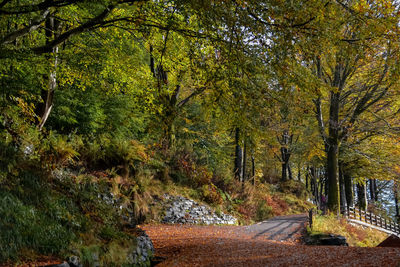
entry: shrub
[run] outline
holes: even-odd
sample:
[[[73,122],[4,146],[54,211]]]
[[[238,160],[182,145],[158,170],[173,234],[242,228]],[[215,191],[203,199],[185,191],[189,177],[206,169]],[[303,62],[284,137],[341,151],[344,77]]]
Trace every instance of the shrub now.
[[[243,219],[249,220],[252,218],[254,218],[256,214],[256,208],[252,205],[248,203],[242,203],[237,206],[237,211],[245,218]]]
[[[268,206],[264,201],[260,201],[258,205],[257,204],[256,216],[256,220],[258,221],[262,221],[267,219],[273,216],[272,207]]]
[[[287,203],[283,200],[278,197],[280,196],[274,195],[272,196],[266,196],[265,199],[268,206],[270,206],[273,211],[273,214],[276,215],[282,215],[287,213],[289,209],[289,207]]]
[[[306,189],[304,184],[298,181],[292,180],[288,180],[288,181],[281,183],[280,184],[280,190],[284,193],[290,193],[295,195],[299,198],[301,198],[305,199],[307,195]]]
[[[221,204],[223,201],[221,196],[218,191],[216,186],[213,184],[206,184],[201,187],[203,197],[205,201],[211,204]]]
[[[57,167],[61,167],[66,165],[76,159],[79,154],[74,148],[73,144],[67,140],[66,136],[59,135],[53,132],[49,132],[49,134],[45,137],[42,140],[36,149],[35,153],[37,153],[39,160],[40,165],[45,169],[53,170]]]

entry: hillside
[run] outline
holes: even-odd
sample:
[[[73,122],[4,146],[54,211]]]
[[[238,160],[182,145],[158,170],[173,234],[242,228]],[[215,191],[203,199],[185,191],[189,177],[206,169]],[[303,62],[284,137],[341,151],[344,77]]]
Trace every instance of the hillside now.
[[[239,224],[246,224],[284,214],[305,212],[311,205],[305,201],[304,185],[298,182],[290,181],[282,184],[282,189],[277,189],[278,185],[258,184],[257,187],[247,183],[243,187],[238,182],[236,187],[226,188],[219,188],[212,183],[195,186],[184,185],[172,180],[165,181],[142,175],[137,179],[129,179],[129,184],[120,176],[109,170],[84,173],[67,169],[55,169],[46,176],[31,169],[19,169],[19,172],[12,181],[4,181],[1,191],[0,214],[5,219],[0,222],[2,230],[0,237],[2,246],[0,254],[2,261],[19,262],[37,261],[50,255],[57,259],[66,259],[71,256],[78,256],[82,263],[98,262],[102,265],[123,263],[136,249],[136,239],[140,232],[135,225],[139,223],[160,223],[165,213],[165,194],[172,196],[185,196],[211,206],[214,212],[231,214],[239,219]]]

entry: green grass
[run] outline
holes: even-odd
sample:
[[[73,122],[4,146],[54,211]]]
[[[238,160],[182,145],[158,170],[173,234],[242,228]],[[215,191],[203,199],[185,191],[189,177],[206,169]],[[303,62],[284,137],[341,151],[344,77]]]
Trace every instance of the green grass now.
[[[321,215],[315,215],[313,218],[313,225],[311,230],[308,226],[308,232],[311,236],[318,234],[334,234],[341,235],[345,237],[349,246],[364,247],[375,247],[389,236],[385,233],[374,229],[360,226],[355,226],[350,224],[343,218],[337,219],[336,215],[330,215],[323,216]]]

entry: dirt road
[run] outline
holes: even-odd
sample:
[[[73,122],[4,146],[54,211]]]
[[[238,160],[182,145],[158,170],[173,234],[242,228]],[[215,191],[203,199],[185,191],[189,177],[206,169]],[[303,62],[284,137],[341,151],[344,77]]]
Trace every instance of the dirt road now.
[[[270,266],[380,266],[400,266],[400,248],[365,248],[322,246],[307,246],[299,243],[299,238],[304,228],[305,216],[292,216],[290,217],[278,217],[268,221],[250,226],[200,226],[178,225],[145,225],[140,227],[146,231],[153,241],[156,251],[156,256],[163,259],[157,266]]]
[[[243,227],[243,230],[249,234],[254,235],[253,239],[261,238],[265,238],[273,240],[282,241],[298,241],[305,232],[305,226],[308,219],[307,214],[301,214],[299,215],[281,216],[273,218],[269,220],[252,225]]]

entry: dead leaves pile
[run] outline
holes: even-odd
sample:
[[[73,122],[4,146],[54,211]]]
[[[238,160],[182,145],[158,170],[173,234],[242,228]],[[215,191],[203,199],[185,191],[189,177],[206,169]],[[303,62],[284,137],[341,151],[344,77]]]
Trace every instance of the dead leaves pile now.
[[[152,240],[156,251],[156,256],[166,259],[156,266],[280,266],[399,266],[400,260],[400,248],[366,248],[322,246],[307,246],[294,242],[284,242],[269,240],[262,236],[255,238],[255,234],[244,231],[244,227],[236,226],[198,226],[176,225],[145,225],[140,228],[145,230]]]

